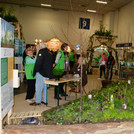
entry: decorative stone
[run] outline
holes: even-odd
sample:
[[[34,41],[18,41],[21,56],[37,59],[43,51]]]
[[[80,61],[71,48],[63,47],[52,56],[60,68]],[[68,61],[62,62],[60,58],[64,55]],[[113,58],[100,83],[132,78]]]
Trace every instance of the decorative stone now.
[[[88,96],[89,99],[92,99],[92,95],[90,93]]]

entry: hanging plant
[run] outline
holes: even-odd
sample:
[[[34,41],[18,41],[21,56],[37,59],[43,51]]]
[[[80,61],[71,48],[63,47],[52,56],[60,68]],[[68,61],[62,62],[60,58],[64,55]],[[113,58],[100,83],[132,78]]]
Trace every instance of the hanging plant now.
[[[18,22],[18,20],[14,13],[14,8],[13,7],[9,8],[5,9],[7,8],[1,7],[0,8],[0,17],[1,17],[7,21],[10,22]]]
[[[6,11],[4,7],[0,7],[0,17],[2,17],[3,18],[6,13]]]
[[[5,15],[4,18],[6,21],[11,22],[18,22],[18,20],[16,16],[11,14],[12,13],[9,13]]]
[[[111,31],[112,30],[105,30],[105,28],[103,24],[102,25],[102,21],[100,21],[100,29],[95,31],[95,35],[104,36],[109,36],[110,37],[111,36],[112,38]]]

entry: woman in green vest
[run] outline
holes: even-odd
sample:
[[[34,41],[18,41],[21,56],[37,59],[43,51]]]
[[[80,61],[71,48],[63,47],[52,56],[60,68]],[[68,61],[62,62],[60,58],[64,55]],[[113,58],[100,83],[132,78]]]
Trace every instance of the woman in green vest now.
[[[68,44],[64,43],[61,45],[61,50],[57,53],[55,63],[54,72],[53,70],[54,74],[55,76],[56,74],[60,76],[65,75],[69,68],[69,60],[67,51],[68,49]],[[67,94],[65,93],[63,88],[64,84],[65,83],[61,83],[60,85],[59,83],[60,91],[61,96],[65,96],[66,95],[67,97]],[[55,86],[55,90],[54,97],[56,100],[58,98],[58,94],[57,93],[58,88],[59,87]],[[60,96],[59,99],[61,99]]]
[[[28,87],[27,85],[27,91],[26,98],[25,99],[29,102],[31,102],[34,96],[35,92],[35,81],[36,77],[33,77],[33,72],[36,60],[35,55],[34,57],[33,52],[31,48],[27,48],[29,49],[26,49],[26,53],[27,57],[26,55],[24,66],[25,64],[25,71],[27,82]]]

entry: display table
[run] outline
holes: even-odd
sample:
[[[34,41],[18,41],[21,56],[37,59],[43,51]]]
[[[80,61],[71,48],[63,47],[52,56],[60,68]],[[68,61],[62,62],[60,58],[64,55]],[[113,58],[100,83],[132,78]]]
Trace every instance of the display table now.
[[[50,85],[58,86],[58,93],[57,106],[59,106],[59,84],[62,83],[66,83],[69,82],[74,81],[78,81],[76,82],[80,81],[80,78],[76,78],[72,76],[66,76],[68,77],[63,77],[59,79],[61,80],[57,81],[54,79],[44,80],[44,83]],[[65,84],[65,92],[66,94],[67,85]],[[76,93],[76,97],[77,99],[77,95]],[[65,99],[66,101],[66,97],[65,95]],[[77,87],[78,87],[78,86],[77,85]]]
[[[126,65],[122,64],[122,62],[120,62],[119,65],[119,70],[118,75],[119,73],[119,78],[123,78],[134,77],[134,66],[131,65],[130,66],[128,62]]]

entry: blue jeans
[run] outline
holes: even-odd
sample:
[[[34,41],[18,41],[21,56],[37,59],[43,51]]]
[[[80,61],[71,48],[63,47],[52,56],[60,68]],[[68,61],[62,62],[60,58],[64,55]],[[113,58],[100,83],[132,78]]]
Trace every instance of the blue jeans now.
[[[47,90],[48,85],[44,83],[44,80],[48,80],[50,78],[44,77],[38,72],[37,74],[36,72],[36,103],[41,103],[42,95],[42,90],[43,92],[43,102],[47,103],[48,97],[48,88]]]

